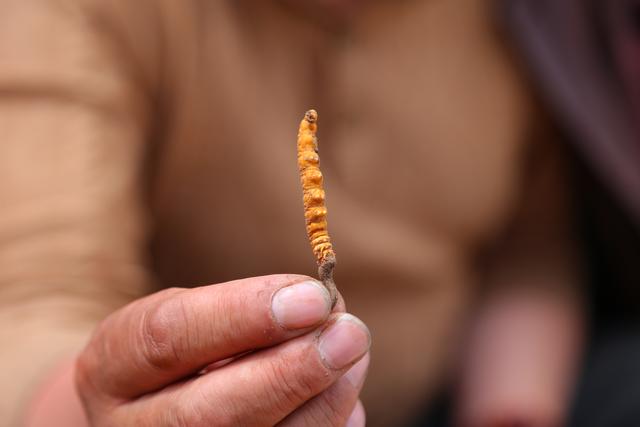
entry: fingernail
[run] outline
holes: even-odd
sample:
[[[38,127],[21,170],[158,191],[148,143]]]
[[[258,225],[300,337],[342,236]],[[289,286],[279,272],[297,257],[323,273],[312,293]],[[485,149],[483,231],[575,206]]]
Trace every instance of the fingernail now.
[[[364,408],[359,400],[354,409],[346,423],[345,427],[365,427],[366,421],[366,417]]]
[[[316,325],[326,319],[330,312],[331,308],[330,296],[326,288],[318,282],[310,281],[298,283],[281,289],[274,295],[272,302],[272,312],[277,322],[286,329],[300,329]]]
[[[341,369],[363,356],[368,351],[370,344],[370,334],[366,326],[359,319],[352,315],[348,314],[342,314],[335,322],[323,332],[319,339],[319,351],[326,365],[333,369]]]
[[[368,370],[369,362],[370,358],[368,354],[365,354],[365,356],[349,369],[345,375],[344,375],[347,379],[354,387],[358,389],[362,387]]]

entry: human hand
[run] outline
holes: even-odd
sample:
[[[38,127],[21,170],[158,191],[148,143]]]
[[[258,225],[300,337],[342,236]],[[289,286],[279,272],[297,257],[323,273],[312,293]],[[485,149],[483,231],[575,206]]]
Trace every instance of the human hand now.
[[[548,427],[564,425],[574,384],[576,369],[579,365],[584,331],[583,316],[579,300],[573,295],[559,290],[547,292],[536,289],[507,289],[494,292],[487,297],[474,320],[463,365],[457,416],[459,425],[473,427],[516,426]]]
[[[169,289],[138,300],[114,313],[101,323],[76,363],[76,384],[92,426],[304,426],[309,425],[344,426],[352,413],[349,426],[364,425],[364,415],[358,396],[366,373],[370,335],[365,325],[353,316],[344,313],[344,302],[340,300],[331,314],[329,295],[322,285],[303,276],[275,275],[247,279],[192,289]]]

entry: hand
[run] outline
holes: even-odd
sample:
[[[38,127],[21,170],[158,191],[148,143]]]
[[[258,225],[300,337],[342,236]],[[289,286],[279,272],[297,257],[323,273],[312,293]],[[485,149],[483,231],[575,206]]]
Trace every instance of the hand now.
[[[364,425],[364,416],[358,397],[367,368],[370,337],[368,330],[357,318],[344,313],[344,302],[340,300],[331,314],[328,292],[319,283],[302,276],[276,275],[247,279],[193,289],[169,289],[139,300],[114,313],[101,323],[76,363],[76,385],[92,425],[99,426],[287,426],[344,426],[352,413],[349,425]]]
[[[470,333],[468,347],[463,359],[462,380],[459,387],[460,399],[458,403],[458,425],[475,427],[496,426],[556,426],[565,425],[577,368],[580,364],[584,321],[579,299],[574,295],[558,289],[551,292],[534,289],[500,289],[487,295],[474,321]]]

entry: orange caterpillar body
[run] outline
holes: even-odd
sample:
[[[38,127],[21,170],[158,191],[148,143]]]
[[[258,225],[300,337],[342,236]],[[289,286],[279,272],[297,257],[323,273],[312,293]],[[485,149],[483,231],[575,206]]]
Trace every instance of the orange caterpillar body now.
[[[337,292],[333,278],[333,271],[336,261],[335,253],[327,229],[327,210],[325,206],[325,193],[323,187],[323,177],[319,167],[319,159],[316,136],[318,116],[316,110],[308,110],[300,124],[297,141],[297,152],[298,164],[303,190],[303,200],[306,224],[307,234],[319,267],[319,274],[320,278],[329,291],[334,305],[337,298]]]

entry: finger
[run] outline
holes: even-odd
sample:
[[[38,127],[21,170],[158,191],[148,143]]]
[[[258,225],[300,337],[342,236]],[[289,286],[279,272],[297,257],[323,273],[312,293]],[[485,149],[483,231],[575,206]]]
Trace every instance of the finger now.
[[[246,352],[214,362],[203,368],[199,373],[204,374],[219,368],[228,364],[241,357],[246,355],[248,353]],[[344,313],[346,310],[346,306],[342,296],[338,291],[337,296],[337,300],[332,310],[332,313]]]
[[[368,351],[370,344],[370,335],[365,325],[351,314],[334,315],[325,329],[283,343],[277,346],[249,355],[221,368],[181,385],[164,390],[118,407],[116,415],[123,425],[134,421],[136,425],[165,425],[168,418],[178,425],[201,426],[209,425],[224,426],[273,426],[299,407],[328,388]]]
[[[579,309],[569,301],[559,296],[540,295],[537,291],[520,290],[513,292],[504,292],[491,295],[475,320],[468,349],[465,353],[468,357],[464,361],[456,413],[461,425],[470,426],[519,425],[561,425],[565,415],[579,354],[582,331]]]
[[[221,360],[217,361],[207,366],[200,371],[201,374],[203,374],[226,365],[239,358],[246,355],[248,353],[246,352]],[[342,296],[339,291],[337,294],[337,300],[332,310],[332,313],[342,313],[346,312],[346,305]]]
[[[366,413],[362,401],[358,400],[354,409],[354,410],[347,421],[345,427],[365,427],[366,423]]]
[[[89,345],[79,359],[77,369],[79,387],[93,387],[116,398],[130,398],[156,390],[198,371],[209,364],[252,350],[270,346],[303,334],[324,322],[328,317],[331,305],[328,293],[320,283],[304,276],[274,275],[241,280],[193,289],[172,289],[155,294],[131,304],[108,318],[98,329]]]
[[[341,427],[345,426],[358,402],[358,396],[364,383],[369,363],[369,354],[367,354],[348,371],[344,376],[339,379],[328,389],[308,402],[291,414],[278,425],[282,427],[295,427],[316,426]]]

